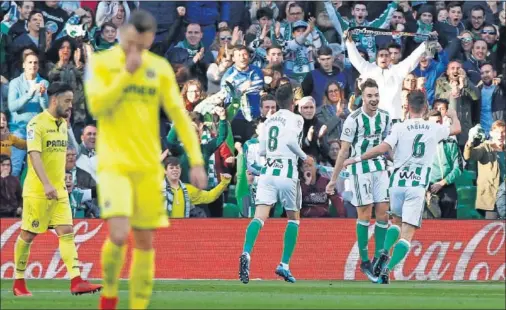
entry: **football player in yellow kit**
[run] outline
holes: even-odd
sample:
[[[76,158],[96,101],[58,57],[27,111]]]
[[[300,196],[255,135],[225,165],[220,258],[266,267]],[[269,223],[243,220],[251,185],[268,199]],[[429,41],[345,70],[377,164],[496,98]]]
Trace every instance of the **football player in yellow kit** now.
[[[109,235],[103,247],[101,256],[103,279],[103,289],[100,304],[100,309],[115,309],[118,301],[118,283],[126,252],[126,245],[130,229],[133,230],[134,246],[130,271],[130,309],[146,309],[152,293],[155,261],[153,245],[154,232],[157,228],[169,226],[167,212],[164,208],[160,183],[163,178],[163,169],[159,159],[161,151],[159,131],[159,109],[161,104],[172,121],[189,156],[191,165],[190,178],[193,184],[202,189],[208,184],[199,142],[183,103],[173,70],[166,60],[148,51],[153,42],[156,31],[156,21],[152,15],[142,10],[136,10],[125,25],[121,27],[119,44],[112,49],[91,55],[86,74],[85,89],[89,111],[97,120],[99,138],[97,144],[97,168],[99,203],[101,207],[101,217],[107,220]]]
[[[70,85],[54,81],[47,90],[50,100],[49,107],[30,121],[27,126],[28,171],[23,188],[23,208],[21,232],[16,242],[15,249],[15,279],[12,292],[17,296],[31,296],[24,280],[24,275],[28,261],[32,242],[37,235],[46,232],[49,228],[54,228],[58,236],[60,254],[66,266],[71,279],[71,285],[70,289],[72,294],[86,294],[101,290],[101,285],[92,284],[84,280],[80,276],[79,262],[74,239],[72,215],[65,183],[65,170],[68,135],[66,119],[72,110],[73,91]]]

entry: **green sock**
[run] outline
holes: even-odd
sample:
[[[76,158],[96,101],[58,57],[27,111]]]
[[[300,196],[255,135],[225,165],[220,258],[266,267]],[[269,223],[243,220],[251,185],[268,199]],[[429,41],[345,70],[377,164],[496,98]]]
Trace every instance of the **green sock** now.
[[[356,226],[357,241],[358,243],[360,257],[362,262],[366,262],[369,261],[368,252],[368,231],[369,223],[368,221],[358,220]]]
[[[243,249],[243,253],[245,252],[250,254],[252,250],[256,240],[260,231],[263,226],[263,221],[259,219],[255,218],[251,220],[251,221],[247,228],[246,232],[244,245]]]
[[[387,231],[388,226],[388,222],[380,221],[376,221],[375,225],[375,229],[374,233],[375,237],[375,257],[379,258],[381,250],[383,250],[384,246],[385,238]]]
[[[400,227],[396,225],[393,225],[388,228],[386,235],[384,243],[384,248],[389,254],[392,247],[397,241],[399,237],[400,233]]]
[[[284,245],[281,262],[285,264],[289,264],[289,262],[294,251],[296,245],[298,234],[299,226],[298,221],[293,221],[289,220],[287,224],[284,237]]]
[[[410,244],[407,240],[403,239],[400,239],[395,245],[394,247],[392,256],[390,261],[388,264],[388,269],[391,270],[400,262],[404,259],[408,252],[410,248]]]

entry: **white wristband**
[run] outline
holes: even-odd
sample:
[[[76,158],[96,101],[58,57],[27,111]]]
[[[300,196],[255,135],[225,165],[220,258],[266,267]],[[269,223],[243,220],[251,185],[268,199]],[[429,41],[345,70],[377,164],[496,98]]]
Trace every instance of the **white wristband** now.
[[[362,161],[360,154],[358,157],[357,155],[354,159],[355,163],[356,161],[357,163]]]

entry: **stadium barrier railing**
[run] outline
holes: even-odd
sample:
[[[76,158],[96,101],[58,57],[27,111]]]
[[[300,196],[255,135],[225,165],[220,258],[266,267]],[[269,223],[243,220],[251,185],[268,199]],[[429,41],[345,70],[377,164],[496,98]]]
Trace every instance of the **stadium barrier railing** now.
[[[392,280],[505,280],[505,223],[500,221],[471,220],[467,221],[447,220],[425,220],[412,241],[412,247],[406,259],[394,270]],[[243,219],[182,219],[171,221],[171,227],[158,231],[156,238],[156,279],[237,279],[238,259],[242,249],[244,232],[249,220]],[[292,271],[298,279],[317,280],[366,280],[359,270],[359,256],[355,236],[356,221],[351,219],[307,219],[302,221],[298,243],[290,265]],[[274,270],[280,259],[286,220],[274,219],[268,221],[262,230],[252,254],[251,278],[275,279]],[[83,277],[94,279],[101,277],[100,266],[100,251],[107,234],[106,226],[102,220],[75,220],[74,228]],[[68,277],[58,250],[58,241],[55,232],[51,231],[36,238],[32,247],[27,272],[27,278],[42,278],[47,279]],[[1,279],[12,278],[14,269],[13,256],[14,245],[20,230],[21,222],[17,219],[1,219]],[[370,236],[369,251],[371,257],[374,252],[374,225],[370,225]],[[126,278],[130,259],[129,254],[121,276]]]

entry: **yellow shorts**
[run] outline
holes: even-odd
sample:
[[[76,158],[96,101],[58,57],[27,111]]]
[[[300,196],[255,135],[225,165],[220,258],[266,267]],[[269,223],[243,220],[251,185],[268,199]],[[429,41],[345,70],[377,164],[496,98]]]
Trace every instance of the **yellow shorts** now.
[[[141,172],[129,173],[123,173],[115,171],[102,171],[98,173],[98,193],[99,203],[101,210],[101,218],[106,219],[116,217],[129,217],[132,228],[143,229],[153,229],[169,226],[167,211],[165,210],[162,189],[163,174],[161,170],[159,173],[154,172],[146,173]]]
[[[57,226],[68,225],[73,225],[71,207],[67,198],[56,200],[49,200],[45,198],[23,197],[22,225],[20,229],[38,234],[46,232],[47,230]]]

